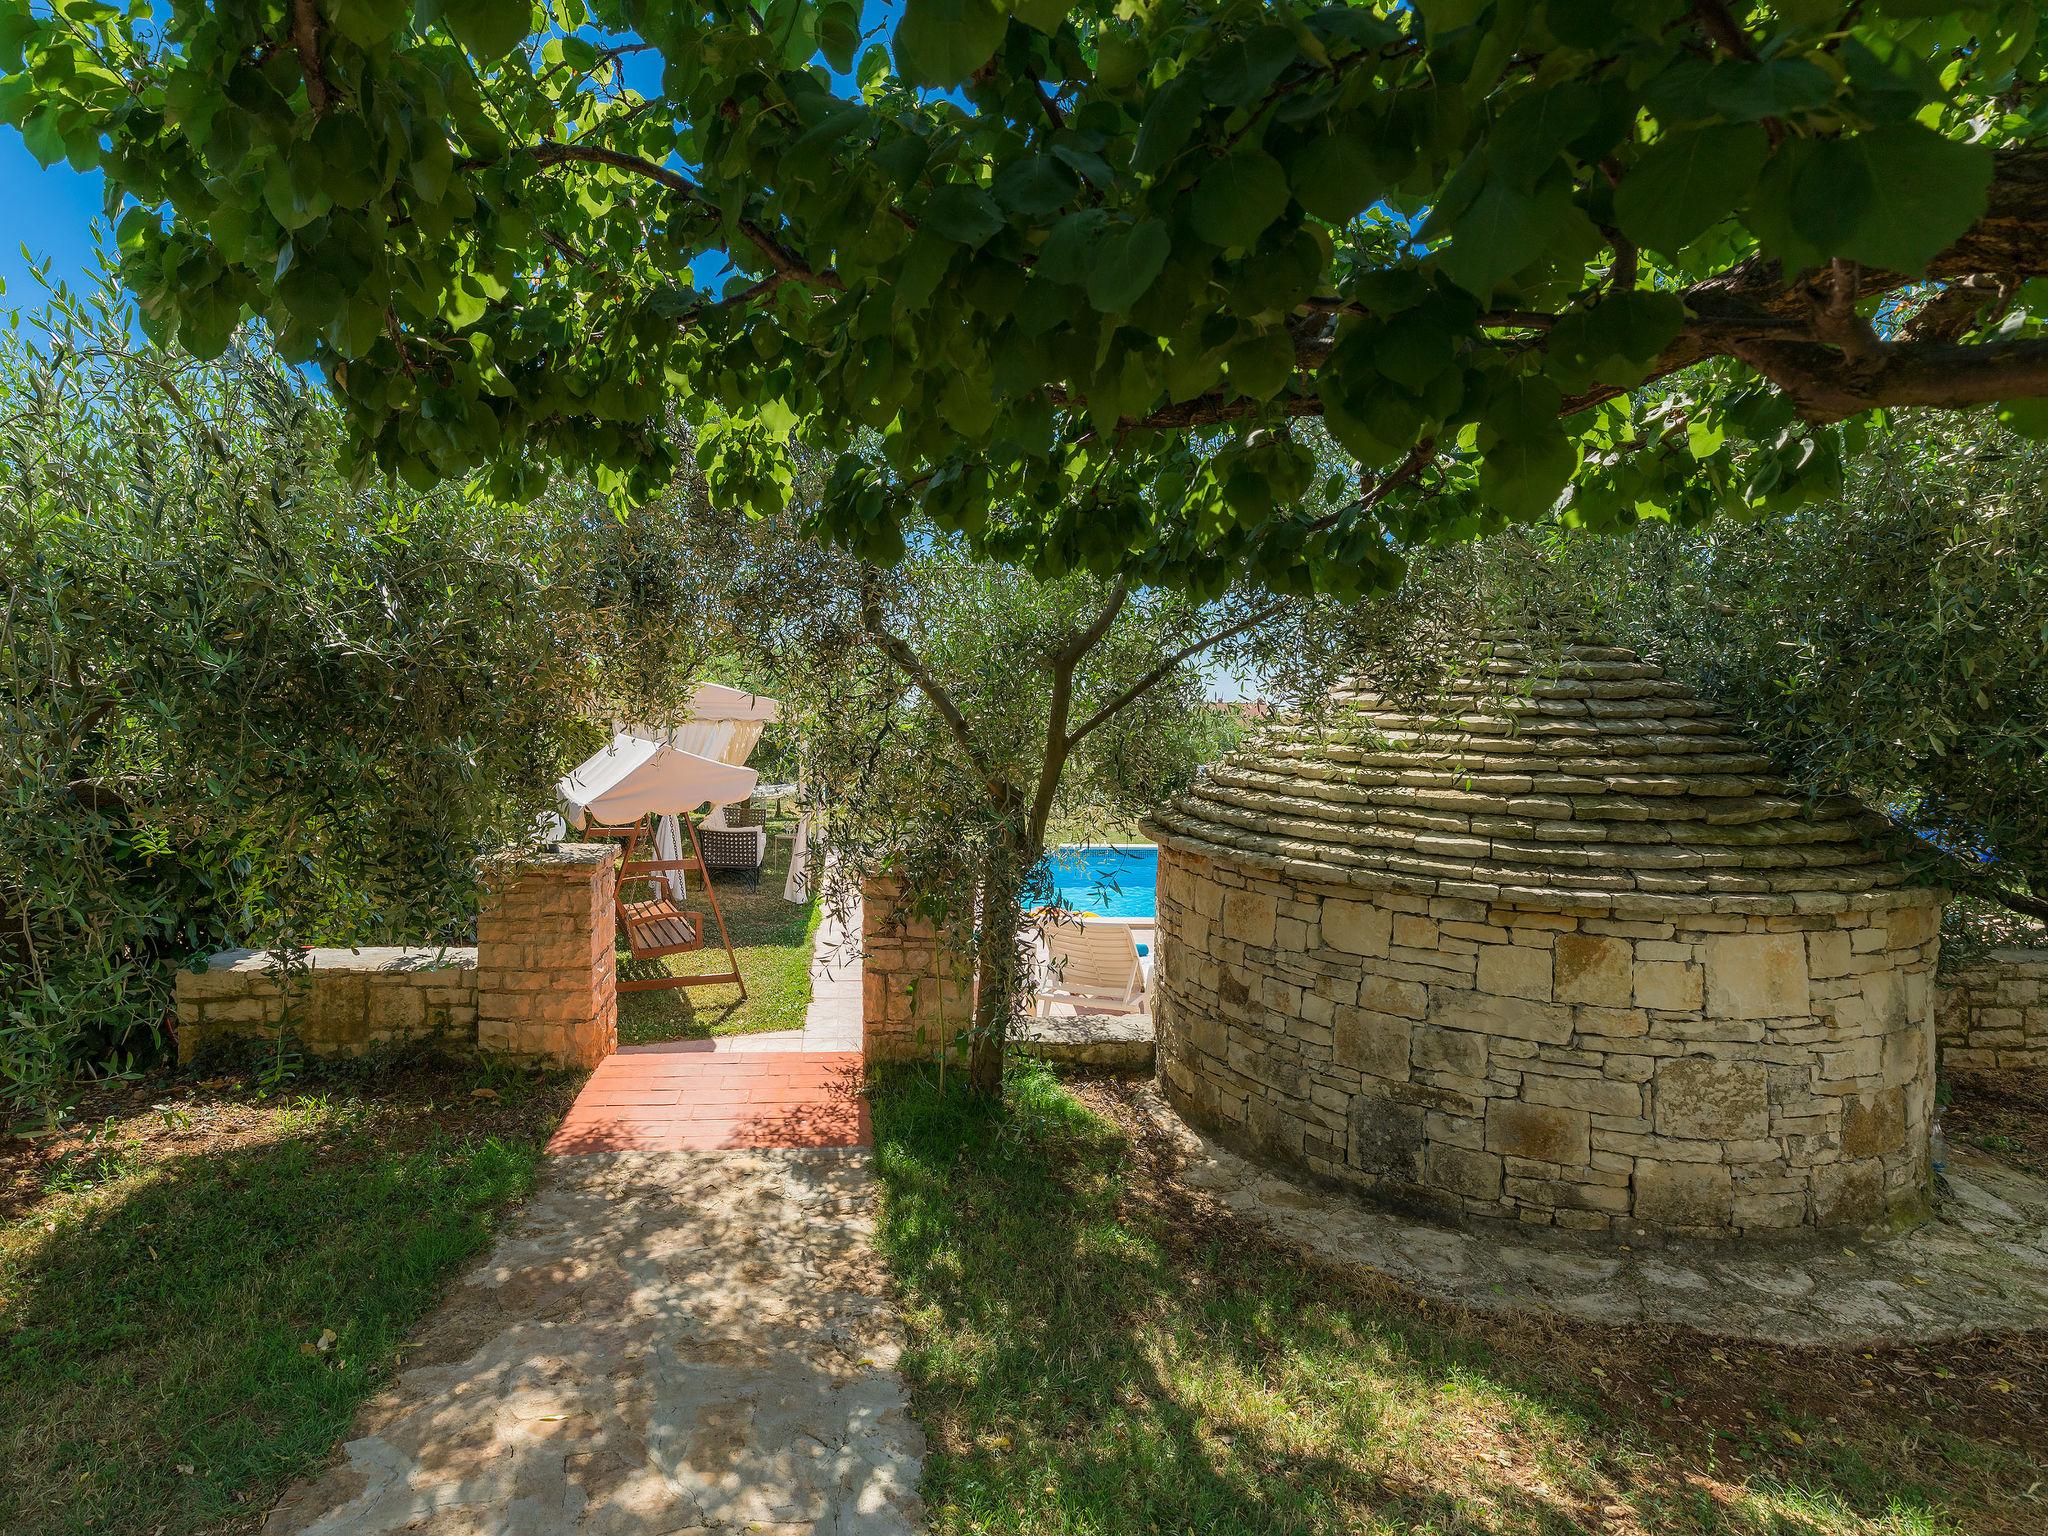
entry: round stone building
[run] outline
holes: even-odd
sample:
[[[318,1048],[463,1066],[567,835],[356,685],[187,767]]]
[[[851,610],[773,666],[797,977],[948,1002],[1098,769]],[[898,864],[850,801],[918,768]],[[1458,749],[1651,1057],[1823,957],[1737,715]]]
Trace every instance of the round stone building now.
[[[1362,686],[1342,690],[1329,720],[1272,726],[1159,813],[1159,955],[1155,1002],[1162,1090],[1182,1115],[1240,1149],[1411,1207],[1577,1228],[1730,1234],[1909,1220],[1930,1200],[1933,1003],[1941,893],[1915,885],[1877,849],[1878,819],[1852,802],[1812,803],[1791,793],[1730,723],[1625,648],[1574,644],[1535,662],[1523,646],[1496,643],[1413,714]]]

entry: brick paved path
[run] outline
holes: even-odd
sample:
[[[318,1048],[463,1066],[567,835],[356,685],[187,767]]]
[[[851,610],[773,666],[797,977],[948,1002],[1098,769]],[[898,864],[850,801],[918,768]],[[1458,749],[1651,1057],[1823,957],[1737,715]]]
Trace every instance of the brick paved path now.
[[[265,1536],[796,1536],[911,1536],[922,1524],[917,1492],[924,1438],[906,1410],[895,1322],[871,1246],[874,1191],[861,1080],[858,970],[833,963],[829,927],[814,956],[814,1002],[802,1031],[624,1049],[595,1072],[554,1140],[543,1186],[414,1339],[405,1370],[369,1405],[326,1473],[291,1488],[270,1516]]]

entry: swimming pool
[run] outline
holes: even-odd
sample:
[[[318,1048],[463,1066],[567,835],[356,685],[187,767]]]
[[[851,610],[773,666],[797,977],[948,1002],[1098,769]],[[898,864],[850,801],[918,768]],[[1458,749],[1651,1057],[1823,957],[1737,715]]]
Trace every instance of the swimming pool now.
[[[1157,845],[1066,845],[1047,856],[1058,902],[1073,911],[1103,916],[1151,918],[1155,916],[1158,857]]]

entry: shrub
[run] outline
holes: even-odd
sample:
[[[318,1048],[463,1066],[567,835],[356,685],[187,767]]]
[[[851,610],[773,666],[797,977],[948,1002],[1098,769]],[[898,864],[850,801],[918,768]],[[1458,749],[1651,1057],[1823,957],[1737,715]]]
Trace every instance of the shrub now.
[[[520,510],[346,480],[336,469],[340,427],[327,400],[251,335],[210,364],[130,343],[127,318],[104,290],[81,298],[59,292],[42,314],[0,339],[0,555],[11,574],[0,616],[0,762],[0,1095],[49,1115],[80,1066],[154,1051],[177,964],[227,942],[290,950],[309,943],[457,939],[473,911],[480,853],[531,837],[558,773],[593,747],[613,707],[673,703],[698,660],[687,570],[669,556],[658,518],[623,524],[569,487]]]

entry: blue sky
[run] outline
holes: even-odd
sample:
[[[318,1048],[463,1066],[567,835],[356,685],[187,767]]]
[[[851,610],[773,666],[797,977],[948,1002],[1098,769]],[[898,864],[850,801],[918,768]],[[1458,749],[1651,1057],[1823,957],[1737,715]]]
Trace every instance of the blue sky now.
[[[80,174],[62,162],[46,171],[26,148],[17,130],[0,126],[0,207],[10,214],[0,225],[9,232],[0,251],[0,279],[6,284],[0,307],[36,307],[40,293],[21,251],[24,244],[35,261],[50,260],[50,278],[75,283],[93,268],[92,221],[102,213],[102,188],[99,173]]]

